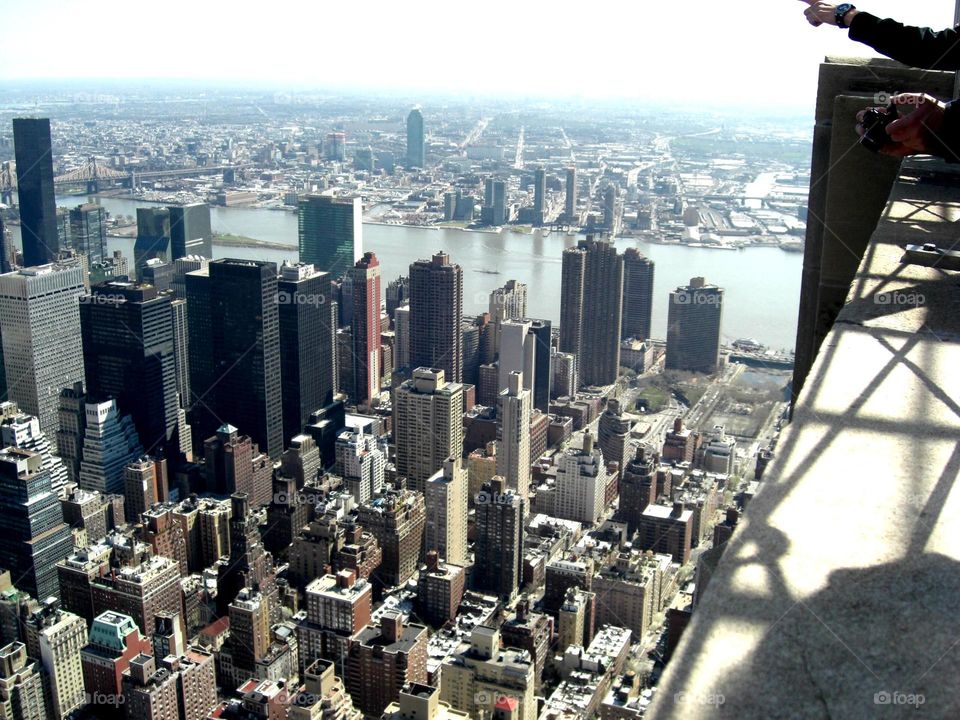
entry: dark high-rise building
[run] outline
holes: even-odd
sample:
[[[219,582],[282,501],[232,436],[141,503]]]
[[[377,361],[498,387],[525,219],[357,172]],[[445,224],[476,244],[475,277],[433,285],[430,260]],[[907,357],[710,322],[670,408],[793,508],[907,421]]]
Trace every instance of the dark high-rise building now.
[[[169,206],[169,229],[171,241],[171,255],[166,260],[171,261],[194,254],[212,259],[212,232],[209,206],[204,203],[194,203],[186,205]]]
[[[283,449],[280,340],[278,313],[278,280],[276,264],[270,262],[235,259],[221,259],[210,262],[205,278],[200,270],[187,275],[188,312],[191,389],[195,400],[193,407],[199,407],[201,438],[210,437],[213,429],[226,421],[247,434],[271,457],[279,457]],[[206,293],[196,285],[208,283]]]
[[[15,258],[15,250],[12,244],[12,240],[6,232],[2,218],[0,216],[0,273],[7,273],[13,270]]]
[[[335,306],[330,300],[331,288],[330,275],[307,264],[285,265],[281,269],[278,284],[278,302],[283,419],[283,442],[287,443],[302,431],[312,413],[331,404],[335,390],[334,364]]]
[[[410,365],[415,368],[422,367],[444,369],[447,381],[459,383],[463,381],[463,337],[461,328],[463,301],[463,274],[460,265],[451,264],[448,254],[439,252],[429,260],[420,260],[410,265]]]
[[[564,216],[567,223],[572,225],[578,224],[577,209],[577,172],[576,167],[569,167],[566,171],[565,202],[565,211]]]
[[[621,339],[633,338],[644,340],[650,338],[651,333],[654,275],[654,263],[635,248],[628,248],[624,253],[624,270]]]
[[[425,156],[424,123],[422,114],[420,110],[416,108],[410,111],[407,120],[407,168],[425,168]]]
[[[55,198],[52,156],[52,145],[49,119],[14,118],[13,124],[18,193],[24,263],[25,268],[56,261],[60,249]]]
[[[88,267],[103,262],[106,255],[106,211],[100,206],[92,203],[88,203],[77,206],[69,211],[71,247],[77,252],[83,255],[87,258]]]
[[[176,458],[178,448],[177,423],[179,410],[170,294],[160,293],[152,286],[113,281],[93,286],[91,295],[79,299],[87,396],[97,400],[114,398],[121,413],[131,416],[144,448],[151,454],[161,452],[167,457]]]
[[[153,286],[157,291],[162,292],[171,289],[174,275],[174,268],[172,264],[163,261],[157,258],[146,261],[142,267],[138,268],[139,282]]]
[[[543,167],[539,167],[535,170],[534,181],[534,217],[533,224],[539,226],[544,223],[545,211],[546,181],[546,174]]]
[[[195,447],[201,450],[203,441],[212,434],[221,423],[212,412],[214,385],[212,343],[212,322],[210,294],[209,265],[184,274],[184,291],[187,304],[187,348],[189,380],[189,395],[182,399],[182,403],[188,410]]]
[[[60,597],[56,565],[71,553],[73,541],[70,530],[63,520],[57,495],[52,490],[50,472],[43,465],[43,456],[32,451],[13,448],[0,449],[0,565],[9,571],[17,588],[35,598]]]
[[[719,365],[720,339],[724,290],[714,285],[708,285],[702,276],[691,279],[689,286],[682,286],[671,292],[668,310],[667,345],[665,367],[671,369],[708,373],[716,372]]]
[[[362,203],[360,198],[338,198],[322,195],[310,195],[300,200],[298,206],[299,258],[301,262],[313,264],[317,269],[329,273],[332,278],[338,278],[357,262],[363,254],[362,241]]]
[[[576,354],[580,383],[590,386],[603,386],[615,383],[619,370],[623,282],[623,256],[618,255],[614,244],[589,237],[563,252],[559,351]]]
[[[523,533],[524,501],[515,491],[507,490],[504,478],[497,476],[483,484],[475,500],[477,536],[473,581],[475,589],[509,600],[515,597],[522,580],[523,564]]]
[[[139,275],[140,269],[149,259],[157,258],[166,261],[172,261],[170,218],[170,210],[162,207],[149,207],[147,208],[137,208],[137,236],[134,247],[134,274]]]
[[[391,320],[393,320],[397,308],[407,303],[409,296],[409,278],[405,276],[400,276],[395,280],[388,283],[385,292],[385,297],[386,311]]]
[[[551,352],[551,339],[552,329],[550,320],[530,320],[529,334],[532,339],[534,348],[533,353],[534,379],[532,384],[533,408],[538,409],[545,413],[549,413],[549,403],[552,383]]]
[[[375,254],[369,251],[348,271],[351,280],[353,305],[352,320],[352,328],[353,398],[357,404],[370,404],[373,398],[379,394],[382,374],[379,361],[380,351],[380,319],[381,287],[380,264]]]
[[[634,457],[628,461],[621,475],[620,486],[620,499],[616,519],[627,524],[628,533],[631,537],[639,529],[643,513],[649,505],[656,502],[657,496],[656,474],[658,457],[639,446]]]

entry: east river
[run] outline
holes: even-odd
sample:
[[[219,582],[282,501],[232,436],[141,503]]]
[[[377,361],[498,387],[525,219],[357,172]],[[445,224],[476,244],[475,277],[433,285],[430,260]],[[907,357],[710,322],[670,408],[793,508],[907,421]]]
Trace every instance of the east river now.
[[[802,262],[802,253],[784,251],[776,247],[751,247],[735,251],[647,243],[624,237],[615,242],[621,251],[633,245],[655,262],[653,335],[664,339],[666,332],[668,293],[698,274],[725,289],[722,332],[726,344],[738,338],[752,338],[776,350],[794,348]],[[376,252],[381,264],[384,289],[388,281],[406,272],[410,263],[442,250],[464,269],[464,313],[475,314],[487,309],[489,292],[512,278],[528,285],[528,315],[559,322],[562,250],[576,243],[576,238],[559,233],[546,235],[506,231],[496,233],[372,224],[363,227],[363,250]],[[213,231],[288,245],[289,249],[213,245],[215,257],[235,257],[277,261],[297,260],[297,221],[295,213],[261,208],[211,208]],[[127,198],[90,198],[114,215],[135,215],[137,207],[152,204]],[[132,261],[134,239],[111,237],[108,244],[111,251],[120,250]],[[84,200],[80,197],[58,198],[58,205],[73,206]],[[15,242],[19,242],[19,227],[13,226]]]

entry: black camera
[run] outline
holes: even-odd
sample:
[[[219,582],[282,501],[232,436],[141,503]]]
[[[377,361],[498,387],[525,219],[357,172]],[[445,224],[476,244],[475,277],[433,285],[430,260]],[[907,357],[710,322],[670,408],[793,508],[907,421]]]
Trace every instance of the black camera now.
[[[873,152],[878,152],[883,148],[893,143],[892,139],[885,129],[899,117],[896,107],[892,104],[884,109],[871,108],[865,111],[861,124],[864,132],[859,141],[861,145]]]

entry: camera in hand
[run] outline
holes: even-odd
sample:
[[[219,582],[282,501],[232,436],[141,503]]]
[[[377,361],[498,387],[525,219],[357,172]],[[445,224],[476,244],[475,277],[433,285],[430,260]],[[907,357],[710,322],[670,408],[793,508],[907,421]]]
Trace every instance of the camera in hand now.
[[[884,109],[872,108],[865,111],[861,125],[865,131],[859,140],[860,144],[872,152],[878,152],[887,145],[893,144],[893,140],[885,129],[899,117],[895,106],[892,104]]]

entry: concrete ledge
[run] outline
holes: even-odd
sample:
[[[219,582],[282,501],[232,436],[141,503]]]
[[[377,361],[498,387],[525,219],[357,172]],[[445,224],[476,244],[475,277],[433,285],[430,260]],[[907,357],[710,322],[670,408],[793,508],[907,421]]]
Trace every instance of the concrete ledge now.
[[[949,247],[960,242],[960,186],[952,169],[931,160],[905,163],[837,321],[824,341],[767,474],[728,547],[660,685],[652,711],[653,718],[815,718],[960,717],[960,488],[954,489],[960,457],[960,273],[900,264],[903,244],[933,242]]]

